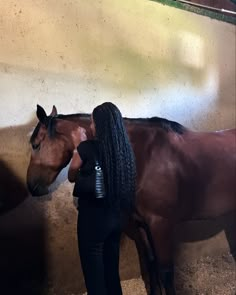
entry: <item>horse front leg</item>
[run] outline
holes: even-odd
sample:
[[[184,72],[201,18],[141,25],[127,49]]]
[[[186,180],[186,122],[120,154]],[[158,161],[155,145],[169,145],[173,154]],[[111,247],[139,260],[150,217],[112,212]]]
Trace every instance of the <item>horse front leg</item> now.
[[[162,295],[161,290],[161,285],[159,279],[157,266],[153,244],[151,238],[151,234],[147,225],[143,223],[139,223],[138,225],[140,237],[141,238],[141,247],[142,251],[140,251],[140,247],[140,244],[136,243],[136,246],[140,256],[142,260],[140,264],[142,271],[142,275],[144,279],[146,286],[149,295]],[[147,272],[148,274],[148,285],[146,282],[146,277],[145,273]]]
[[[139,218],[130,219],[125,228],[125,232],[135,243],[138,255],[142,279],[143,279],[145,286],[148,295],[161,295],[161,287],[160,282],[158,279],[155,256],[152,242],[150,241],[151,235],[147,225]]]
[[[153,216],[149,225],[149,227],[151,234],[154,249],[157,263],[158,263],[159,272],[160,280],[164,288],[166,295],[176,295],[174,280],[174,263],[173,259],[174,255],[173,242],[173,221],[163,217],[159,216]]]

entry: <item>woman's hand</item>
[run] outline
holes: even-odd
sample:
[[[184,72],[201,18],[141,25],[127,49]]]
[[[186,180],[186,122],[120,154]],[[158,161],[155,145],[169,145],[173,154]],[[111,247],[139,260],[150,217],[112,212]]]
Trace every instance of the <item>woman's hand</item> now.
[[[75,129],[71,132],[72,143],[73,141],[74,148],[78,148],[77,147],[80,143],[81,142],[87,140],[86,130],[84,128],[80,127],[79,127]]]
[[[77,150],[74,150],[72,158],[69,166],[68,173],[68,180],[71,182],[75,182],[76,178],[76,173],[77,175],[78,171],[82,165],[82,159],[81,159],[79,154],[78,154]]]

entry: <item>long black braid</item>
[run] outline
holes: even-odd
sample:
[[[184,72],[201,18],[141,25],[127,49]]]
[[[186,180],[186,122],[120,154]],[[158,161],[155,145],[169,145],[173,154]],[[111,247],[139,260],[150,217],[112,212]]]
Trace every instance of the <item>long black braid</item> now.
[[[107,200],[109,205],[118,209],[129,211],[133,209],[134,203],[136,184],[136,168],[134,154],[125,128],[122,116],[118,108],[114,104],[107,102],[96,107],[93,112],[93,118],[96,130],[96,137],[99,143],[99,149],[101,160],[101,164],[103,169],[107,193]]]

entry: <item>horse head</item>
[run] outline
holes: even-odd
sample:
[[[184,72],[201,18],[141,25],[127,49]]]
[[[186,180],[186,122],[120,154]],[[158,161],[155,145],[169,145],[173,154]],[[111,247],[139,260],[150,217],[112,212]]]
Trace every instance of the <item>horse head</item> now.
[[[31,194],[35,196],[41,196],[49,193],[48,188],[55,180],[62,169],[67,166],[71,159],[74,147],[72,142],[71,133],[75,128],[78,128],[78,121],[68,115],[68,119],[66,115],[58,115],[56,107],[54,105],[49,116],[41,106],[37,105],[37,110],[36,114],[39,121],[32,134],[30,142],[32,148],[30,162],[27,171],[27,185]]]

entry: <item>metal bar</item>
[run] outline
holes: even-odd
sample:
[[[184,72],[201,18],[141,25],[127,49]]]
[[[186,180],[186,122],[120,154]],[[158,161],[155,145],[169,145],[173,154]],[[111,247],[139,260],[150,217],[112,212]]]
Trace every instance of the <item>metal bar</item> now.
[[[186,0],[174,0],[174,1],[183,3],[195,6],[202,8],[213,10],[221,12],[225,12],[227,13],[236,15],[236,12],[229,10],[217,8],[205,5],[196,3],[195,2],[191,2]]]

